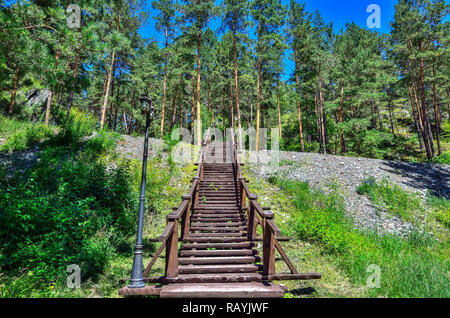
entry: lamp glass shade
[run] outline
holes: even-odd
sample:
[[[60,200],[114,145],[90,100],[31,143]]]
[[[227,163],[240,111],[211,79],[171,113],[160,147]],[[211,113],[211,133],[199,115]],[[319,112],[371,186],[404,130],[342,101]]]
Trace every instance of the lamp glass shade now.
[[[147,111],[148,109],[148,97],[146,96],[144,96],[140,98],[141,103],[141,107],[143,111]]]

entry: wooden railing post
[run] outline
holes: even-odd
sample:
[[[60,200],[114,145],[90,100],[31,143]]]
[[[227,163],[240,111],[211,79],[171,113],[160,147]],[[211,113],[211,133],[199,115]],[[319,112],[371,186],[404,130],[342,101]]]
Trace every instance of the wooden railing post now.
[[[198,207],[199,199],[199,190],[201,177],[197,176],[193,178],[194,182],[197,180],[197,183],[193,198],[192,199],[192,205],[196,208]]]
[[[240,193],[239,200],[240,208],[241,212],[244,206],[246,196],[243,184],[244,181],[245,183],[245,178],[241,176],[238,176],[239,188]]]
[[[263,215],[263,275],[271,275],[275,274],[275,238],[271,228],[266,224],[268,220],[272,220],[274,216],[273,212],[267,211]]]
[[[188,201],[187,204],[186,210],[183,214],[181,228],[181,239],[184,239],[187,234],[188,236],[190,225],[191,205],[192,200],[192,196],[190,195],[184,195],[182,198],[183,201]]]
[[[257,198],[257,196],[253,194],[249,196],[249,200],[248,219],[247,233],[249,241],[250,240],[254,240],[256,237],[256,230],[257,224],[255,212],[255,207],[254,203],[256,202]]]
[[[172,215],[169,214],[167,217],[167,224],[173,223],[173,229],[167,241],[166,248],[166,265],[165,269],[166,277],[178,277],[178,219]]]

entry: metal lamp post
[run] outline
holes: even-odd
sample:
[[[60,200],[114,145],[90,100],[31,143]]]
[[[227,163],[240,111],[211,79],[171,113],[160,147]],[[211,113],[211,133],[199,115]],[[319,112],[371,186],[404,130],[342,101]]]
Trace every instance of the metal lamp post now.
[[[144,147],[143,157],[142,174],[140,193],[140,200],[138,222],[138,226],[136,244],[134,254],[133,268],[132,269],[130,284],[127,286],[130,288],[143,288],[145,285],[143,274],[143,245],[142,241],[145,203],[146,177],[148,150],[149,129],[151,118],[153,117],[154,109],[151,98],[147,95],[143,95],[140,99],[143,111],[146,112],[146,125]]]

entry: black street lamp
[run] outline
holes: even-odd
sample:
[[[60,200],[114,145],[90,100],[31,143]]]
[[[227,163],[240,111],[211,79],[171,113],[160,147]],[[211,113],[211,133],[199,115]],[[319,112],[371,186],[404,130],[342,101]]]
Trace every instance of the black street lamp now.
[[[147,167],[148,148],[149,130],[150,122],[154,112],[154,108],[152,103],[152,99],[147,95],[145,95],[140,98],[142,109],[146,114],[146,125],[144,147],[143,157],[142,174],[140,193],[140,200],[138,222],[138,226],[136,244],[134,254],[133,268],[132,269],[130,284],[127,286],[130,288],[143,288],[145,285],[143,274],[143,245],[142,241],[143,235],[144,210],[145,206],[146,175]]]

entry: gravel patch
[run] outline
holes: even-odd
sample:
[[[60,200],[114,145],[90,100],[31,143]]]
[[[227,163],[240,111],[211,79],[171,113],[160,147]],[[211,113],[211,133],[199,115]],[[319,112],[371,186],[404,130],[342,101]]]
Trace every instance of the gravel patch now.
[[[249,164],[250,170],[253,176],[265,178],[276,175],[280,175],[293,180],[298,180],[309,183],[313,187],[328,191],[331,183],[339,185],[339,190],[343,196],[347,213],[351,216],[357,228],[375,230],[381,233],[389,233],[399,235],[407,235],[415,226],[374,206],[370,199],[357,193],[356,188],[364,181],[372,176],[379,181],[386,178],[408,191],[415,193],[424,198],[429,191],[433,195],[450,198],[450,165],[408,163],[392,161],[318,154],[314,153],[301,153],[280,151],[280,166],[276,167],[260,164]],[[265,151],[269,157],[271,151]]]
[[[23,174],[31,167],[39,161],[38,155],[40,151],[39,147],[36,146],[32,148],[24,151],[19,152],[7,153],[0,153],[0,168],[5,169],[6,173],[5,178],[9,179],[13,177],[16,173]]]
[[[122,135],[115,150],[119,155],[128,159],[135,159],[142,160],[144,145],[144,137],[137,138],[126,135]],[[163,152],[166,148],[165,143],[161,140],[153,138],[149,138],[149,157],[156,157],[160,152],[162,156],[167,156],[167,154]]]

